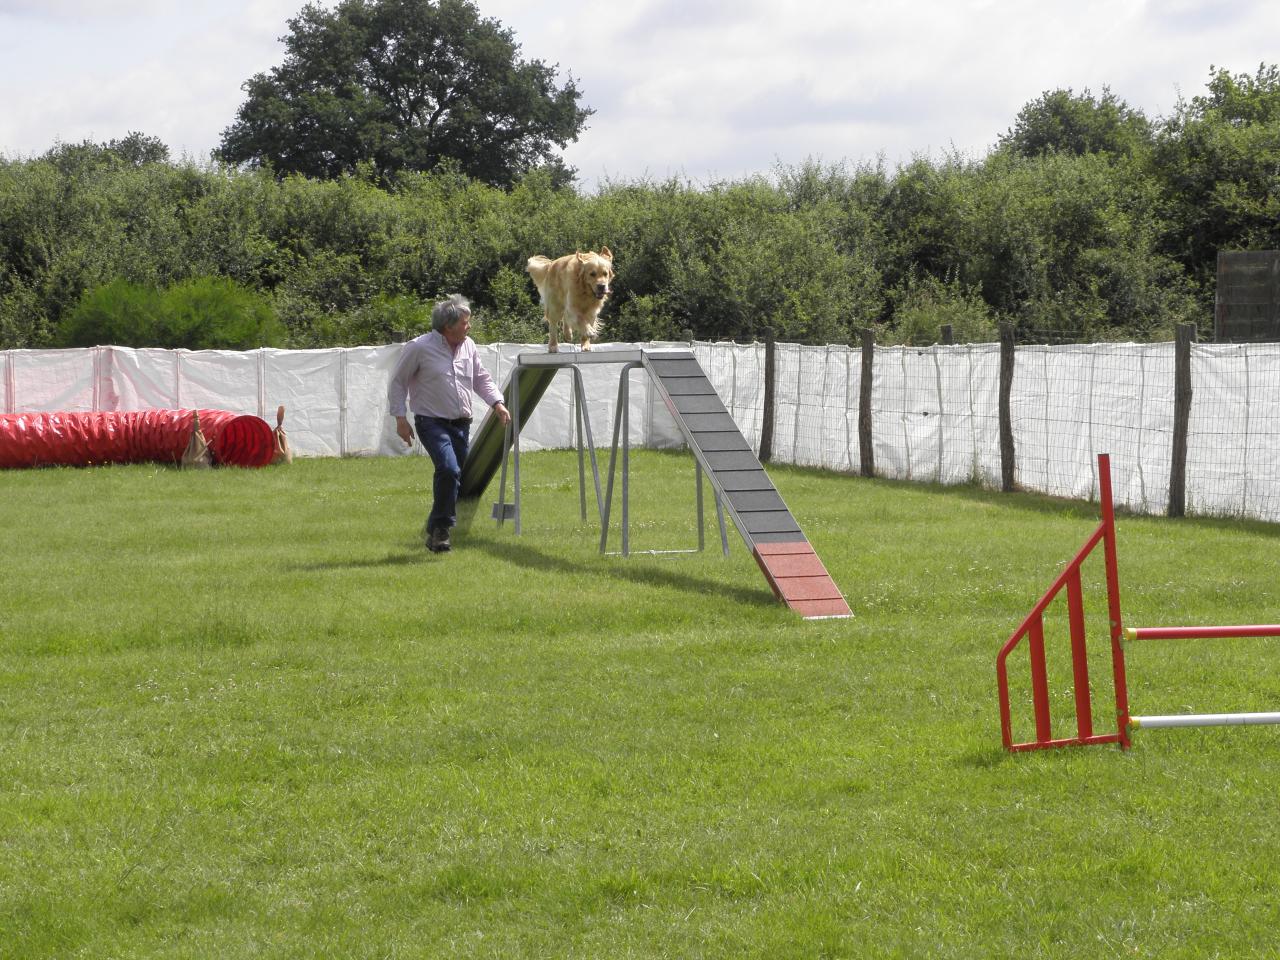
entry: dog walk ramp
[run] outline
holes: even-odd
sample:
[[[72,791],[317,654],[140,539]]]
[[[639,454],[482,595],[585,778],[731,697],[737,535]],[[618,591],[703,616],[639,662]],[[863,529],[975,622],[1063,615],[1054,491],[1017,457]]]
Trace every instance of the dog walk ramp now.
[[[778,599],[807,619],[851,616],[850,608],[692,353],[671,351],[660,354],[643,353],[643,363],[686,441],[723,502]]]
[[[850,608],[691,352],[607,351],[577,354],[522,354],[504,389],[507,404],[521,431],[560,367],[587,364],[614,363],[645,368],[664,403],[778,599],[807,619],[851,616]],[[475,499],[481,496],[504,462],[511,436],[491,410],[473,441],[460,478],[460,499]]]

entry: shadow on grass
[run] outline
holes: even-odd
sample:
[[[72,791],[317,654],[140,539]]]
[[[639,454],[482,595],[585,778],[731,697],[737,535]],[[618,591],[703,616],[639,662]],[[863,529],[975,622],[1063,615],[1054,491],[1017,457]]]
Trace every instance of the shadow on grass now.
[[[376,557],[327,561],[292,565],[289,569],[296,571],[306,571],[310,572],[406,566],[429,562],[438,562],[443,559],[427,551],[425,547],[420,547],[417,551],[411,552],[391,553],[383,557]]]
[[[521,566],[562,574],[576,574],[593,573],[647,587],[668,587],[702,597],[710,593],[727,596],[738,602],[755,606],[773,606],[776,602],[763,577],[759,591],[730,585],[713,580],[672,571],[630,567],[624,559],[619,563],[591,562],[583,563],[552,555],[521,543],[480,541],[468,545],[469,549],[485,551],[495,557]]]
[[[996,768],[1017,759],[1017,755],[1004,749],[999,740],[1000,733],[997,725],[995,732],[995,745],[990,747],[972,748],[952,757],[952,763],[958,766],[978,770],[986,770]]]
[[[624,565],[592,562],[582,563],[547,553],[513,540],[499,543],[490,541],[467,541],[467,549],[483,550],[498,558],[529,568],[567,574],[597,573],[643,586],[668,587],[701,596],[710,592],[731,597],[739,602],[757,606],[772,606],[776,601],[764,580],[759,591],[727,585],[716,581],[671,571],[648,568],[629,568]],[[482,498],[458,501],[457,530],[465,536],[477,517]]]
[[[888,489],[897,489],[917,494],[922,493],[995,506],[1014,511],[1076,518],[1096,522],[1100,520],[1100,505],[1098,500],[1079,500],[1020,490],[1010,493],[973,484],[947,485],[881,478],[865,478],[849,475],[855,483],[870,483]],[[1229,516],[1191,515],[1179,518],[1170,518],[1162,514],[1144,513],[1116,505],[1117,520],[1134,519],[1170,523],[1199,529],[1239,531],[1270,538],[1280,537],[1280,524],[1256,519]],[[813,468],[790,467],[795,472],[809,471]]]
[[[607,563],[602,560],[582,562],[551,554],[511,540],[495,541],[463,539],[455,542],[459,550],[485,552],[496,558],[521,566],[551,573],[578,576],[596,574],[647,587],[667,587],[701,597],[711,593],[726,596],[738,602],[759,607],[771,606],[776,602],[763,577],[759,590],[725,584],[708,578],[693,576],[672,570],[661,570],[650,567],[630,567],[625,559],[618,563]],[[446,558],[427,552],[424,546],[412,551],[389,553],[385,556],[312,562],[292,565],[290,570],[313,572],[384,568],[441,562]]]
[[[415,565],[420,563],[441,562],[446,557],[428,552],[420,534],[414,540],[415,548],[406,552],[390,553],[383,557],[375,557],[360,559],[337,560],[294,565],[290,569],[297,571],[325,571],[378,568]],[[477,500],[458,501],[456,531],[464,534],[471,528],[478,505]]]

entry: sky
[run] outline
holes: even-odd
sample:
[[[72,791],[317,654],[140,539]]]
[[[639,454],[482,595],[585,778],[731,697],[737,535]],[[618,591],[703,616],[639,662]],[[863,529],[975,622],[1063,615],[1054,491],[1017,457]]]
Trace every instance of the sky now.
[[[1261,63],[1280,62],[1280,3],[1275,0],[853,0],[629,0],[620,4],[478,0],[480,12],[513,30],[523,58],[558,66],[561,83],[571,74],[594,116],[564,155],[586,190],[607,182],[680,180],[702,185],[772,173],[812,161],[830,165],[896,164],[955,153],[978,160],[1007,132],[1022,107],[1052,89],[1111,93],[1153,119],[1171,114],[1179,100],[1203,93],[1213,66],[1252,75]],[[137,131],[164,141],[174,159],[207,160],[244,99],[243,82],[282,63],[287,23],[305,0],[0,0],[0,154],[11,159],[40,155],[56,143],[106,142]]]

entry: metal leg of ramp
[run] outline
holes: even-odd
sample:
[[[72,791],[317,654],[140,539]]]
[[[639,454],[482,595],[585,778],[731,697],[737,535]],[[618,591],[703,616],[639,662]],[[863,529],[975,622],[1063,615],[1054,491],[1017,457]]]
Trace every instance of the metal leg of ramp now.
[[[511,377],[511,423],[507,425],[501,471],[499,499],[493,509],[493,515],[500,527],[507,519],[513,519],[516,534],[521,535],[520,435],[521,414],[520,399],[520,376],[522,367],[518,358]],[[598,513],[605,523],[601,502],[601,484],[595,446],[589,418],[586,412],[585,389],[580,369],[575,365],[564,364],[572,371],[574,390],[573,399],[579,466],[581,518],[585,521],[587,517],[584,445],[590,458]],[[506,484],[508,460],[511,464],[513,484],[513,500],[509,505],[506,500]]]
[[[617,472],[618,451],[621,446],[621,556],[627,556],[631,554],[629,531],[629,375],[631,371],[644,366],[642,362],[637,361],[624,365],[620,378],[609,467],[609,476],[603,505],[600,553],[606,554],[615,476]],[[701,463],[695,458],[696,507],[697,511],[698,551],[705,549],[705,534],[703,488],[703,471]],[[713,485],[723,554],[728,557],[729,549],[723,505],[719,492]],[[655,554],[694,552],[686,550],[668,550],[644,552]]]

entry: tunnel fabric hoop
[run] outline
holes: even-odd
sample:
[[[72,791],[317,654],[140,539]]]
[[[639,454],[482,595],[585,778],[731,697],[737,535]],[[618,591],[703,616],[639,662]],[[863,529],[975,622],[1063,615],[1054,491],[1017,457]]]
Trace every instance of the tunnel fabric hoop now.
[[[110,463],[179,462],[194,431],[197,410],[152,410],[130,411],[30,413],[0,415],[0,468],[21,468],[56,465],[81,466]],[[259,417],[226,411],[200,409],[199,422],[215,464],[258,467],[270,464],[275,452],[275,438],[269,425]]]

